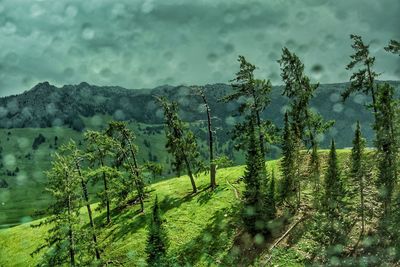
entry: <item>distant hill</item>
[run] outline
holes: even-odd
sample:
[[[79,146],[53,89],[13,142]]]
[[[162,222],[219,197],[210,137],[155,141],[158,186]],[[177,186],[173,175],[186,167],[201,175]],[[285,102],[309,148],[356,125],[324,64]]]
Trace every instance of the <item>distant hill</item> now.
[[[183,86],[164,86],[149,90],[131,90],[118,87],[100,87],[82,83],[78,85],[69,85],[58,88],[45,82],[37,85],[23,94],[0,98],[0,228],[24,222],[38,210],[42,210],[48,206],[49,198],[44,189],[47,181],[44,172],[51,167],[51,157],[60,145],[72,139],[79,145],[84,141],[80,131],[84,129],[102,129],[111,119],[126,120],[137,136],[136,144],[139,148],[138,158],[141,163],[147,161],[157,161],[164,166],[163,178],[175,175],[170,168],[171,158],[165,150],[165,138],[162,122],[162,112],[154,100],[153,95],[164,95],[179,102],[182,109],[181,115],[191,126],[199,140],[200,151],[203,158],[207,158],[207,133],[204,121],[205,115],[200,99],[192,94],[190,88]],[[353,95],[345,104],[340,101],[340,94],[347,85],[347,83],[321,85],[311,105],[327,119],[335,119],[336,123],[325,136],[320,136],[322,147],[327,147],[330,139],[334,137],[339,147],[350,147],[353,136],[353,127],[357,119],[361,121],[364,135],[372,145],[373,131],[371,130],[372,116],[364,107],[367,100],[364,95]],[[236,115],[237,104],[232,103],[226,104],[216,101],[232,89],[227,84],[206,85],[205,90],[209,99],[217,132],[216,153],[228,155],[237,164],[244,163],[244,153],[235,152],[228,132],[239,118]],[[287,100],[281,96],[282,87],[273,87],[271,104],[263,115],[281,127],[283,114],[287,107]],[[269,149],[269,158],[279,157],[279,148],[275,146]],[[391,84],[399,88],[400,82],[391,82]]]
[[[56,126],[65,126],[81,132],[86,126],[83,119],[99,115],[106,115],[118,120],[124,120],[149,124],[162,124],[162,113],[159,106],[154,101],[154,95],[164,95],[179,102],[182,110],[181,115],[186,121],[191,122],[205,119],[202,104],[199,98],[193,95],[190,88],[186,86],[163,86],[152,89],[131,90],[115,86],[96,86],[83,83],[76,85],[66,85],[60,88],[45,82],[38,84],[28,91],[18,95],[0,98],[0,128],[46,128]],[[364,134],[372,140],[372,131],[370,125],[372,121],[372,115],[363,106],[370,100],[361,94],[352,95],[349,100],[344,103],[341,102],[340,94],[348,84],[344,83],[322,84],[317,91],[315,98],[312,102],[313,108],[320,112],[326,119],[336,119],[336,124],[329,132],[327,136],[320,137],[324,147],[333,136],[336,140],[339,147],[346,147],[351,146],[351,141],[354,125],[358,119],[362,123]],[[214,125],[224,130],[219,132],[221,141],[225,141],[227,137],[226,132],[233,126],[237,119],[236,109],[237,104],[232,103],[226,104],[217,102],[221,97],[231,90],[231,86],[224,84],[205,85],[206,96],[208,96],[213,115],[217,118]],[[273,87],[271,104],[264,113],[264,117],[271,120],[278,125],[282,124],[283,114],[287,107],[287,99],[281,95],[282,86]],[[400,81],[390,81],[389,83],[399,89]]]

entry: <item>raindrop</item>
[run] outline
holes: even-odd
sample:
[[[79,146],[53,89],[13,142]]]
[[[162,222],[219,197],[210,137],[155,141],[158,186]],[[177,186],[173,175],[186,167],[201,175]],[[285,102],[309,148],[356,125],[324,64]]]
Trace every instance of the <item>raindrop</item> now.
[[[174,56],[174,54],[170,51],[168,51],[164,53],[164,58],[167,60],[172,60]]]
[[[232,53],[232,51],[233,53],[235,49],[233,45],[231,44],[225,44],[224,47],[224,51],[228,54]]]
[[[288,110],[289,112],[289,108],[290,109],[288,105],[285,105],[281,107],[280,112],[281,114],[285,114]]]
[[[107,77],[108,78],[112,76],[112,73],[110,69],[108,68],[104,68],[100,71],[100,75],[104,77]]]
[[[259,234],[257,234],[254,238],[254,242],[258,245],[260,245],[264,243],[264,239],[263,235]]]
[[[319,64],[314,64],[311,69],[312,72],[316,74],[321,74],[319,73],[323,72],[323,66]]]
[[[154,8],[154,4],[152,0],[145,0],[141,8],[141,11],[146,14],[152,12]]]
[[[338,102],[340,99],[340,95],[337,93],[332,93],[329,98],[331,102]]]
[[[103,124],[103,120],[102,117],[98,116],[100,115],[96,115],[92,117],[90,121],[91,125],[95,126],[93,127],[98,127],[102,125]]]
[[[67,16],[72,18],[76,16],[78,12],[78,9],[76,7],[72,5],[68,5],[66,8],[65,12],[66,16]]]
[[[22,172],[21,172],[17,175],[16,180],[18,185],[24,185],[26,181],[27,177],[26,173]]]
[[[306,16],[305,12],[301,11],[297,13],[296,16],[297,20],[300,22],[304,22],[304,21],[306,17]]]
[[[4,60],[8,63],[12,65],[14,65],[18,63],[19,59],[18,55],[14,52],[10,52],[5,55]]]
[[[365,96],[361,94],[356,94],[353,98],[353,102],[354,102],[361,105],[365,103]]]
[[[19,137],[17,140],[18,147],[21,149],[25,149],[29,147],[28,146],[30,145],[29,139],[24,137]]]
[[[31,222],[32,221],[32,217],[28,216],[25,216],[21,218],[20,221],[22,224]]]
[[[37,17],[43,14],[46,11],[43,8],[36,4],[35,4],[31,6],[31,16],[33,17]]]
[[[122,120],[121,121],[126,119],[125,113],[121,110],[116,110],[114,114],[113,115],[114,119],[118,120]]]
[[[8,112],[8,109],[5,108],[0,106],[0,118],[5,118],[3,117],[7,116]]]
[[[46,108],[46,113],[50,115],[54,115],[57,111],[57,109],[54,103],[51,103],[47,105]]]
[[[5,167],[11,168],[15,167],[16,163],[16,157],[12,154],[8,154],[6,155],[5,155],[3,159],[3,164],[4,162]]]
[[[215,62],[218,60],[218,56],[214,53],[209,53],[207,56],[207,58],[210,63],[214,63]]]
[[[224,22],[227,24],[232,24],[235,20],[235,16],[233,14],[229,13],[225,14],[224,18]]]
[[[10,35],[15,33],[17,29],[17,27],[14,23],[10,22],[6,22],[4,26],[3,25],[2,29],[5,34],[9,34]]]
[[[63,73],[65,77],[69,78],[73,76],[74,74],[74,70],[72,68],[68,67],[64,69]]]
[[[341,103],[336,103],[333,107],[333,111],[337,113],[338,113],[342,112],[344,107],[343,106]]]
[[[64,123],[62,119],[58,118],[57,118],[53,120],[52,125],[54,127],[61,127]]]
[[[83,29],[82,34],[82,38],[86,40],[92,40],[94,38],[95,34],[94,30],[89,26],[85,26]]]
[[[225,123],[227,125],[232,126],[236,124],[236,119],[234,117],[230,116],[228,116],[227,118],[226,116]]]

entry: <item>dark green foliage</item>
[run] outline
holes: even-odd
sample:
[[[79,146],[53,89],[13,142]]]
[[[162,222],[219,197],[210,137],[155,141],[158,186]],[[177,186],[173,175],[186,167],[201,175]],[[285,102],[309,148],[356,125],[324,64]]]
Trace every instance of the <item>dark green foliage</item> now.
[[[7,181],[3,180],[5,179],[0,179],[0,188],[8,188],[9,185],[8,185]]]
[[[101,201],[101,207],[106,207],[107,215],[107,223],[111,222],[110,206],[113,195],[113,192],[115,195],[115,182],[117,179],[118,174],[119,174],[115,168],[108,167],[107,163],[115,157],[114,148],[118,147],[118,143],[116,142],[110,137],[105,134],[99,132],[93,131],[87,131],[84,135],[86,143],[86,151],[91,167],[95,169],[92,172],[89,176],[94,177],[93,181],[96,182],[101,181],[103,185],[103,190],[99,194]]]
[[[265,148],[265,142],[272,138],[274,132],[269,131],[271,128],[271,122],[262,120],[261,114],[270,103],[270,95],[272,88],[270,81],[260,80],[255,78],[254,75],[255,66],[246,60],[244,56],[239,56],[238,60],[240,63],[240,70],[236,74],[235,79],[231,80],[233,92],[222,99],[224,102],[241,101],[238,109],[239,115],[249,115],[250,113],[255,116],[255,121],[257,128],[258,135],[261,153],[265,156],[266,151]],[[243,129],[249,126],[244,122],[235,124],[234,139],[238,140],[238,148],[245,149],[247,140],[245,138],[246,136],[241,133]]]
[[[334,140],[332,140],[331,147],[328,158],[328,167],[325,176],[324,184],[324,188],[323,209],[327,212],[328,217],[333,218],[337,218],[342,216],[345,206],[344,199],[346,195],[338,163],[335,144]]]
[[[53,202],[48,209],[50,216],[34,227],[38,227],[45,224],[51,226],[46,237],[44,244],[32,253],[37,253],[44,249],[47,249],[41,262],[45,265],[53,266],[67,264],[74,266],[88,256],[86,250],[82,247],[90,245],[90,241],[86,238],[79,225],[80,221],[79,214],[79,210],[82,203],[82,196],[80,190],[80,180],[74,168],[74,159],[70,156],[64,156],[56,154],[55,159],[51,170],[47,172],[48,181],[48,185],[46,189],[53,197]]]
[[[399,54],[400,56],[400,42],[395,40],[390,40],[390,41],[387,47],[385,47],[385,50],[394,54]]]
[[[192,131],[188,129],[178,115],[178,104],[175,102],[170,102],[164,97],[156,97],[164,111],[164,117],[165,131],[167,140],[166,147],[168,152],[174,156],[173,168],[179,173],[183,168],[185,166],[192,185],[193,193],[197,192],[197,188],[194,179],[193,170],[200,165],[198,148],[196,139]]]
[[[296,152],[295,147],[295,142],[293,132],[292,132],[287,111],[285,114],[283,135],[282,142],[282,162],[281,167],[282,173],[282,177],[281,181],[279,185],[279,197],[280,201],[285,202],[289,202],[290,204],[292,198],[295,194],[295,168],[294,170],[295,162],[295,157],[294,153]]]
[[[352,179],[354,186],[356,193],[359,197],[359,206],[358,213],[361,219],[361,231],[363,234],[365,227],[365,188],[367,184],[365,180],[367,175],[366,171],[364,150],[365,148],[365,141],[361,133],[360,123],[357,120],[357,124],[355,134],[353,141],[353,146],[351,154],[350,178]]]
[[[283,169],[284,177],[285,177],[283,182],[290,186],[288,189],[281,189],[281,196],[288,196],[290,188],[293,184],[294,191],[297,196],[297,209],[300,205],[301,199],[301,184],[302,180],[300,166],[304,164],[305,157],[300,155],[300,150],[306,145],[310,144],[312,149],[312,155],[310,163],[310,175],[314,185],[314,192],[318,193],[320,171],[319,170],[320,166],[318,154],[318,144],[317,135],[325,132],[333,123],[331,122],[325,122],[319,114],[310,110],[310,101],[313,97],[315,91],[319,86],[319,84],[311,84],[310,80],[304,73],[304,65],[296,54],[291,52],[285,47],[282,50],[282,55],[280,60],[278,60],[281,70],[281,76],[285,86],[282,94],[288,97],[290,102],[290,111],[285,117],[285,130],[283,138],[289,143],[283,146],[284,159],[289,165]]]
[[[323,250],[315,252],[324,258],[336,257],[343,253],[335,248],[336,245],[344,245],[346,240],[346,235],[349,225],[345,216],[346,209],[345,200],[346,194],[340,172],[334,140],[332,141],[328,159],[328,165],[325,176],[324,189],[324,194],[322,200],[322,204],[319,211],[315,213],[312,223],[310,226],[312,230],[312,238],[322,246]]]
[[[278,60],[281,67],[281,75],[282,79],[285,84],[283,94],[289,98],[291,102],[291,109],[289,114],[293,123],[292,129],[296,138],[303,140],[305,137],[305,128],[308,127],[310,129],[309,101],[313,96],[314,91],[318,88],[319,84],[312,85],[309,78],[304,73],[304,65],[295,53],[290,52],[285,46],[282,50],[282,55],[280,60]],[[309,131],[308,139],[313,142],[314,136],[311,135],[312,131]]]
[[[375,79],[380,75],[372,70],[375,61],[375,57],[370,56],[369,49],[369,45],[365,45],[363,41],[361,36],[351,34],[350,37],[353,42],[352,47],[354,50],[354,54],[350,56],[352,61],[347,65],[346,69],[349,70],[356,68],[357,71],[352,74],[350,80],[350,85],[342,94],[343,100],[345,100],[353,93],[358,92],[362,92],[367,95],[371,94],[372,98],[372,105],[375,112],[376,112],[376,100]]]
[[[41,134],[39,134],[34,140],[33,145],[32,143],[32,148],[33,150],[37,150],[39,146],[45,142],[46,140],[46,138]]]
[[[246,228],[250,233],[255,234],[264,231],[266,221],[264,220],[263,208],[264,200],[262,184],[266,181],[266,172],[264,159],[261,153],[259,145],[259,140],[256,136],[254,126],[249,128],[247,133],[249,138],[248,149],[246,155],[246,167],[243,178],[245,185],[244,197],[243,202],[244,207],[243,212],[243,221]]]
[[[263,210],[265,218],[267,222],[275,218],[276,213],[277,209],[276,210],[275,183],[275,171],[273,170],[271,174],[271,178],[265,190],[264,208]]]
[[[161,176],[163,172],[163,165],[160,164],[155,162],[146,162],[143,166],[144,169],[148,171],[152,174],[152,178],[154,182],[155,181],[157,177]]]
[[[144,203],[146,187],[142,173],[138,162],[137,155],[138,148],[134,143],[136,137],[133,132],[128,128],[126,123],[122,122],[113,121],[109,123],[108,127],[104,133],[114,140],[115,150],[116,148],[115,154],[114,167],[121,168],[121,167],[127,171],[129,179],[128,180],[124,179],[122,185],[121,196],[124,202],[128,201],[127,197],[128,197],[132,187],[136,189],[137,195],[137,200],[139,201],[141,208],[141,212],[145,211],[144,210]]]
[[[163,226],[163,220],[161,216],[160,208],[158,202],[158,197],[156,196],[153,208],[152,215],[150,220],[148,230],[149,228],[148,234],[147,241],[146,245],[147,261],[148,266],[169,266],[166,257],[168,245],[168,240],[166,231]]]
[[[380,195],[380,198],[383,204],[384,210],[384,218],[387,218],[390,212],[394,186],[397,179],[397,166],[398,162],[397,158],[398,148],[398,124],[396,123],[398,114],[398,101],[394,100],[394,89],[387,83],[378,86],[376,108],[376,121],[374,127],[376,134],[376,139],[375,144],[377,148],[378,160],[378,176],[377,183]]]

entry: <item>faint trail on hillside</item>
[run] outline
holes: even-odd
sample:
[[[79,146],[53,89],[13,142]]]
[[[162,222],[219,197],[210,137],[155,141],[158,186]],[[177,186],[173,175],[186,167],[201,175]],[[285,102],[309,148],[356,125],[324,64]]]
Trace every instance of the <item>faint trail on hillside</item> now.
[[[233,189],[236,199],[241,200],[240,193],[238,189],[228,181],[227,177],[228,177],[237,170],[236,169],[232,171],[229,174],[225,175],[225,179],[227,184]]]

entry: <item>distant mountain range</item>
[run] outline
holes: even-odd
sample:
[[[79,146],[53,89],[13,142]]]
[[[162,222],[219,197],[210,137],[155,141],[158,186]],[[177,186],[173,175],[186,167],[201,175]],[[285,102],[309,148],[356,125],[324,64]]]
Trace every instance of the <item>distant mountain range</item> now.
[[[66,126],[78,131],[84,130],[85,126],[84,119],[99,115],[106,115],[118,120],[125,120],[150,124],[162,124],[162,112],[154,99],[154,95],[163,95],[179,102],[183,119],[189,122],[205,119],[201,99],[194,95],[190,87],[184,86],[163,86],[152,89],[133,90],[115,86],[97,86],[86,83],[81,83],[77,85],[66,85],[60,88],[46,82],[38,84],[28,91],[18,95],[0,98],[0,128],[46,128],[56,126]],[[339,147],[350,146],[353,133],[353,127],[358,119],[362,123],[364,133],[371,141],[373,134],[370,125],[372,121],[372,116],[364,106],[370,99],[361,94],[352,95],[344,104],[341,100],[340,94],[349,84],[345,83],[321,84],[312,102],[312,107],[318,111],[327,119],[336,119],[336,123],[326,136],[321,136],[322,143],[326,145],[333,136],[337,141]],[[226,139],[226,130],[230,130],[237,120],[237,103],[219,103],[219,99],[230,91],[231,87],[225,84],[205,85],[205,91],[210,103],[212,115],[216,117],[215,125],[224,130],[219,132],[222,138]],[[281,126],[284,112],[287,107],[287,99],[281,95],[283,86],[274,86],[272,92],[272,100],[270,105],[264,113],[264,117]],[[400,87],[400,81],[388,81],[396,88]]]

